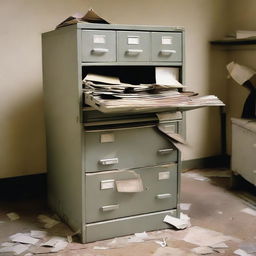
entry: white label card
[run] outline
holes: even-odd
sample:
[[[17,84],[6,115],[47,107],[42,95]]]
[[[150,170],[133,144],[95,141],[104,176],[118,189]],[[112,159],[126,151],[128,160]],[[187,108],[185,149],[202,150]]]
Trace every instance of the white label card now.
[[[108,189],[113,189],[115,187],[115,183],[114,180],[102,180],[101,183],[101,190]]]
[[[158,180],[165,180],[170,179],[170,172],[168,171],[164,172],[159,172],[158,175]]]
[[[128,36],[128,45],[138,45],[140,42],[139,37],[135,36]]]
[[[171,45],[172,43],[172,37],[170,36],[162,36],[162,45]]]
[[[104,44],[106,43],[106,40],[105,35],[93,35],[93,43]]]
[[[112,133],[103,133],[105,134],[101,134],[100,137],[100,142],[103,143],[107,143],[114,142],[115,140],[114,134]]]

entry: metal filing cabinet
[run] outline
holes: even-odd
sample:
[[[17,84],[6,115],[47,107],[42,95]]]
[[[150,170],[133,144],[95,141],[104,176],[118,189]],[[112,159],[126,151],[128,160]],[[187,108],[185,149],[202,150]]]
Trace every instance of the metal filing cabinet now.
[[[157,129],[158,121],[155,111],[147,111],[139,113],[121,113],[105,114],[84,105],[83,96],[82,80],[88,72],[101,72],[112,75],[118,72],[124,77],[132,78],[152,76],[156,67],[173,67],[179,69],[179,80],[183,83],[183,40],[184,32],[182,28],[172,27],[113,25],[80,23],[43,34],[42,40],[43,52],[43,73],[47,150],[48,188],[48,201],[51,208],[75,231],[79,231],[83,243],[139,232],[167,228],[167,224],[162,221],[167,214],[179,216],[180,151]],[[129,180],[139,176],[143,184],[143,191],[134,193],[126,193],[118,192],[116,186],[117,181]],[[181,132],[182,116],[174,114],[172,119],[161,123],[162,128],[170,129],[177,133]]]

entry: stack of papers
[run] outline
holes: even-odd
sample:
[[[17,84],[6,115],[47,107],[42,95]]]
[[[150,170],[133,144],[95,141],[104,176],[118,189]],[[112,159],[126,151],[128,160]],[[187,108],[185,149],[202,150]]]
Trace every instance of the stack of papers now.
[[[128,111],[135,112],[144,111],[148,112],[169,110],[173,111],[182,110],[182,111],[209,106],[224,106],[223,102],[213,95],[198,97],[196,93],[192,92],[178,92],[176,88],[179,84],[174,85],[176,80],[174,78],[172,70],[156,70],[156,74],[163,73],[168,74],[168,81],[170,81],[170,77],[173,76],[173,82],[168,85],[163,78],[161,84],[142,84],[134,85],[125,83],[121,83],[118,77],[103,76],[96,74],[88,74],[83,81],[84,85],[84,93],[85,103],[104,113],[112,113]]]

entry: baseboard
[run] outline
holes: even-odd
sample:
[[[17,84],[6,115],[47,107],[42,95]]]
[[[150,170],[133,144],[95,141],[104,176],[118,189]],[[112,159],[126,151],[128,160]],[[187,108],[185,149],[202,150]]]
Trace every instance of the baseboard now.
[[[230,166],[230,156],[228,155],[219,155],[210,157],[195,159],[182,161],[182,165],[181,168],[182,170],[191,169],[213,168],[222,167],[229,168]]]
[[[0,199],[5,200],[14,200],[27,199],[42,198],[46,198],[47,192],[47,181],[46,174],[34,174],[36,175],[31,175],[23,176],[8,178],[0,179]]]

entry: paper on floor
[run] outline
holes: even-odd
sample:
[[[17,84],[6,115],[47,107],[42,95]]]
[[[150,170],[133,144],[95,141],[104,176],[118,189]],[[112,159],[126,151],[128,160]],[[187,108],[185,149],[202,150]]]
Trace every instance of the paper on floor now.
[[[169,224],[170,224],[178,229],[184,229],[191,226],[190,219],[186,214],[181,213],[180,216],[180,218],[173,217],[169,215],[166,215],[163,221]]]
[[[186,211],[188,211],[190,209],[191,205],[191,203],[180,203],[180,209]]]
[[[116,185],[116,188],[118,192],[128,193],[141,192],[145,189],[143,189],[143,184],[141,179],[138,174],[138,177],[135,179],[117,180],[115,181]]]
[[[134,236],[138,238],[145,239],[149,238],[148,234],[144,231],[144,232],[139,233],[135,233]]]
[[[240,247],[239,245],[240,249],[241,249],[248,253],[256,253],[256,243],[251,243],[247,242],[247,243],[245,242],[241,244],[240,243]]]
[[[211,248],[216,249],[221,249],[228,248],[228,246],[223,242],[219,243],[217,243],[210,246]]]
[[[0,253],[10,252],[14,252],[17,256],[18,255],[24,252],[29,249],[30,245],[18,244],[17,245],[11,246],[0,248]]]
[[[234,240],[233,239],[232,237],[223,235],[222,233],[207,229],[202,228],[197,226],[196,226],[189,228],[189,229],[183,240],[189,243],[194,244],[200,246],[211,246],[216,244],[219,243],[230,240]]]
[[[198,247],[191,249],[191,251],[197,254],[205,255],[214,253],[214,250],[206,246],[201,246],[203,247]]]
[[[193,172],[187,172],[183,174],[184,176],[195,179],[195,180],[204,181],[209,181],[209,178],[203,176],[197,173]]]
[[[56,220],[45,215],[41,215],[43,214],[39,215],[38,214],[38,218],[40,222],[44,223],[44,227],[47,228],[51,228],[57,224],[60,223],[60,222]]]
[[[14,221],[20,219],[20,217],[17,213],[13,212],[8,213],[6,214],[11,221]]]
[[[61,250],[65,249],[68,244],[68,242],[66,241],[59,240],[51,250],[51,252],[57,252]]]
[[[16,233],[18,234],[15,234],[11,236],[10,235],[10,240],[14,242],[17,242],[27,244],[36,244],[39,240],[40,239],[33,238],[26,234],[20,233]]]
[[[241,210],[241,212],[246,213],[253,216],[256,216],[256,211],[250,208],[245,208]]]
[[[197,255],[191,252],[185,251],[178,248],[164,247],[159,247],[154,253],[152,256],[195,256]]]
[[[54,236],[56,237],[53,237],[46,242],[43,243],[39,246],[48,247],[53,247],[60,241],[66,241],[66,238],[62,237]]]
[[[239,250],[234,251],[234,254],[241,256],[252,256],[252,255],[247,253],[243,250],[241,249],[237,249]]]
[[[102,250],[111,249],[109,247],[103,246],[94,246],[93,249],[98,250]]]
[[[162,241],[156,241],[154,242],[158,244],[162,247],[166,247],[167,245],[167,243],[165,239],[164,240],[164,237]]]
[[[47,232],[45,231],[35,230],[31,230],[30,235],[31,237],[40,239],[46,237],[47,236]]]

